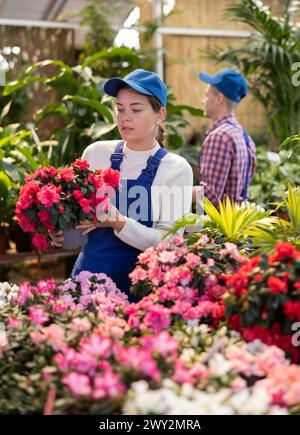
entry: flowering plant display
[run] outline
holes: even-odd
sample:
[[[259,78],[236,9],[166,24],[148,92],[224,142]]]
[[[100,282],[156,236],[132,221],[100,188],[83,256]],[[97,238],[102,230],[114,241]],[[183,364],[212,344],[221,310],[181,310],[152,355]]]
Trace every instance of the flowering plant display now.
[[[223,296],[226,309],[225,313],[231,328],[241,332],[244,339],[251,341],[257,338],[270,345],[275,345],[286,351],[295,363],[300,361],[300,347],[293,343],[293,336],[296,332],[293,325],[300,321],[300,253],[291,243],[281,242],[275,246],[275,252],[268,255],[257,256],[248,261],[235,273],[227,277],[226,282],[229,291]]]
[[[20,191],[20,195],[16,207],[16,215],[23,231],[33,233],[33,243],[41,252],[49,247],[48,238],[48,232],[70,229],[84,219],[97,220],[97,212],[107,212],[111,199],[114,195],[115,189],[119,189],[120,177],[119,171],[110,168],[92,171],[87,161],[78,159],[69,166],[57,169],[53,167],[37,169],[34,173],[26,177],[25,182]]]
[[[226,242],[223,248],[217,245],[203,234],[195,243],[188,245],[181,236],[174,236],[172,243],[164,242],[154,248],[150,248],[139,255],[139,259],[136,267],[130,275],[132,282],[131,292],[146,296],[139,302],[129,306],[125,309],[130,327],[142,330],[151,329],[156,331],[169,328],[172,324],[180,319],[184,321],[196,319],[217,326],[220,320],[224,320],[224,308],[221,296],[226,290],[224,278],[225,273],[231,273],[247,260],[246,257],[242,256],[235,245]]]
[[[128,310],[134,307],[105,275],[82,272],[74,280],[58,286],[53,280],[40,281],[35,287],[26,282],[17,287],[5,283],[0,286],[3,303],[2,314],[3,328],[0,333],[0,413],[14,413],[104,414],[112,413],[167,414],[177,413],[181,407],[181,414],[225,413],[230,414],[275,414],[298,413],[300,401],[299,386],[300,367],[290,363],[280,348],[264,344],[259,340],[246,344],[238,332],[228,330],[225,326],[215,329],[203,323],[200,317],[183,321],[182,317],[175,317],[167,330],[153,327],[153,323],[147,328],[132,328],[128,316]],[[145,303],[146,314],[141,313],[141,319],[149,313]]]
[[[117,316],[121,308],[128,304],[127,296],[118,290],[112,280],[103,274],[92,274],[88,272],[82,272],[72,280],[60,285],[52,279],[39,281],[35,286],[26,281],[19,286],[4,283],[0,284],[1,319],[0,328],[0,413],[42,413],[45,405],[50,385],[49,376],[57,371],[53,359],[55,354],[68,346],[75,346],[80,338],[85,334],[90,334],[94,327],[100,328],[100,314],[106,321],[105,326],[108,330],[114,326],[111,333],[117,333],[123,321],[118,322]],[[115,317],[117,322],[112,322]]]

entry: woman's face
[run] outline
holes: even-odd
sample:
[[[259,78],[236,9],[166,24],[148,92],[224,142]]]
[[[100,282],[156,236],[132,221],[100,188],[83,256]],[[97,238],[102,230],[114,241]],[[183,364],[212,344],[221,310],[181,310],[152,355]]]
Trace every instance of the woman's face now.
[[[117,95],[117,121],[119,130],[122,137],[125,141],[132,142],[138,142],[145,141],[148,137],[153,139],[156,137],[157,129],[157,123],[163,120],[163,116],[164,108],[159,113],[155,113],[147,97],[137,92],[130,88],[122,88]]]

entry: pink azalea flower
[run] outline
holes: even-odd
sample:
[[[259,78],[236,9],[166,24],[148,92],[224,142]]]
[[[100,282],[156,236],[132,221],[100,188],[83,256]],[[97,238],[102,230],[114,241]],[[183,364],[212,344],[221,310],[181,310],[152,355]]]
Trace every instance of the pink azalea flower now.
[[[97,376],[94,379],[94,385],[93,398],[96,400],[102,398],[110,398],[114,399],[124,394],[126,390],[124,385],[120,382],[120,375],[114,373],[110,370],[106,370],[103,375]]]
[[[20,327],[22,323],[21,320],[14,317],[9,317],[7,323],[7,327],[9,328],[16,329]]]
[[[44,341],[48,342],[51,347],[56,351],[62,350],[65,346],[64,340],[65,338],[65,332],[63,328],[55,324],[53,324],[48,327],[42,328],[42,332],[44,336]]]
[[[111,354],[111,350],[112,344],[111,339],[105,337],[101,337],[101,336],[95,333],[88,338],[83,339],[81,342],[80,346],[81,352],[85,353],[89,355],[105,359],[109,358]]]
[[[179,346],[179,342],[172,337],[168,331],[162,331],[155,335],[145,336],[140,339],[142,346],[148,349],[152,352],[157,352],[165,358],[170,354],[175,354]]]
[[[53,204],[57,203],[60,201],[60,197],[61,187],[58,187],[51,183],[47,185],[43,186],[37,194],[37,199],[47,208],[51,208]]]
[[[192,268],[194,268],[201,264],[201,258],[197,255],[193,253],[189,253],[185,255],[185,259],[188,266]]]
[[[38,326],[42,326],[44,324],[49,321],[49,317],[45,311],[43,307],[36,306],[32,306],[30,307],[29,308],[29,313],[30,313],[28,317],[31,321],[33,323]]]
[[[160,305],[155,305],[153,306],[147,310],[146,314],[143,320],[143,323],[147,329],[151,329],[155,331],[159,331],[163,329],[165,329],[169,327],[171,323],[170,312],[170,310]]]
[[[88,376],[74,372],[72,372],[67,375],[63,377],[62,382],[65,386],[66,385],[75,396],[90,396],[92,392],[92,389],[90,384],[90,380]]]

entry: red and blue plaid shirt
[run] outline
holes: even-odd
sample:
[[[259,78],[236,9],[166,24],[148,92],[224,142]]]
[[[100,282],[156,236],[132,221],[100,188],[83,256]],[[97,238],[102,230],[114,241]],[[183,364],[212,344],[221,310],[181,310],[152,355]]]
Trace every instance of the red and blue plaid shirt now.
[[[218,200],[224,200],[227,196],[236,202],[240,202],[243,200],[242,195],[246,180],[246,174],[248,166],[248,159],[250,159],[249,172],[249,183],[253,175],[256,159],[256,152],[254,144],[250,137],[250,145],[248,150],[243,134],[243,130],[233,114],[225,116],[217,121],[213,125],[206,133],[206,137],[203,143],[200,158],[200,185],[204,185],[204,194],[214,205],[218,205]],[[232,125],[228,122],[236,124]]]

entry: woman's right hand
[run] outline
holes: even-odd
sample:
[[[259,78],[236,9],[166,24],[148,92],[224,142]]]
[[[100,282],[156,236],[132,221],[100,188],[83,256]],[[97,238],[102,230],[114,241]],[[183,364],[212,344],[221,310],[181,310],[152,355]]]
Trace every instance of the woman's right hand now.
[[[49,232],[49,235],[52,240],[51,244],[52,246],[62,248],[62,246],[64,238],[62,235],[63,234],[62,231],[57,231],[59,232],[53,233]]]

